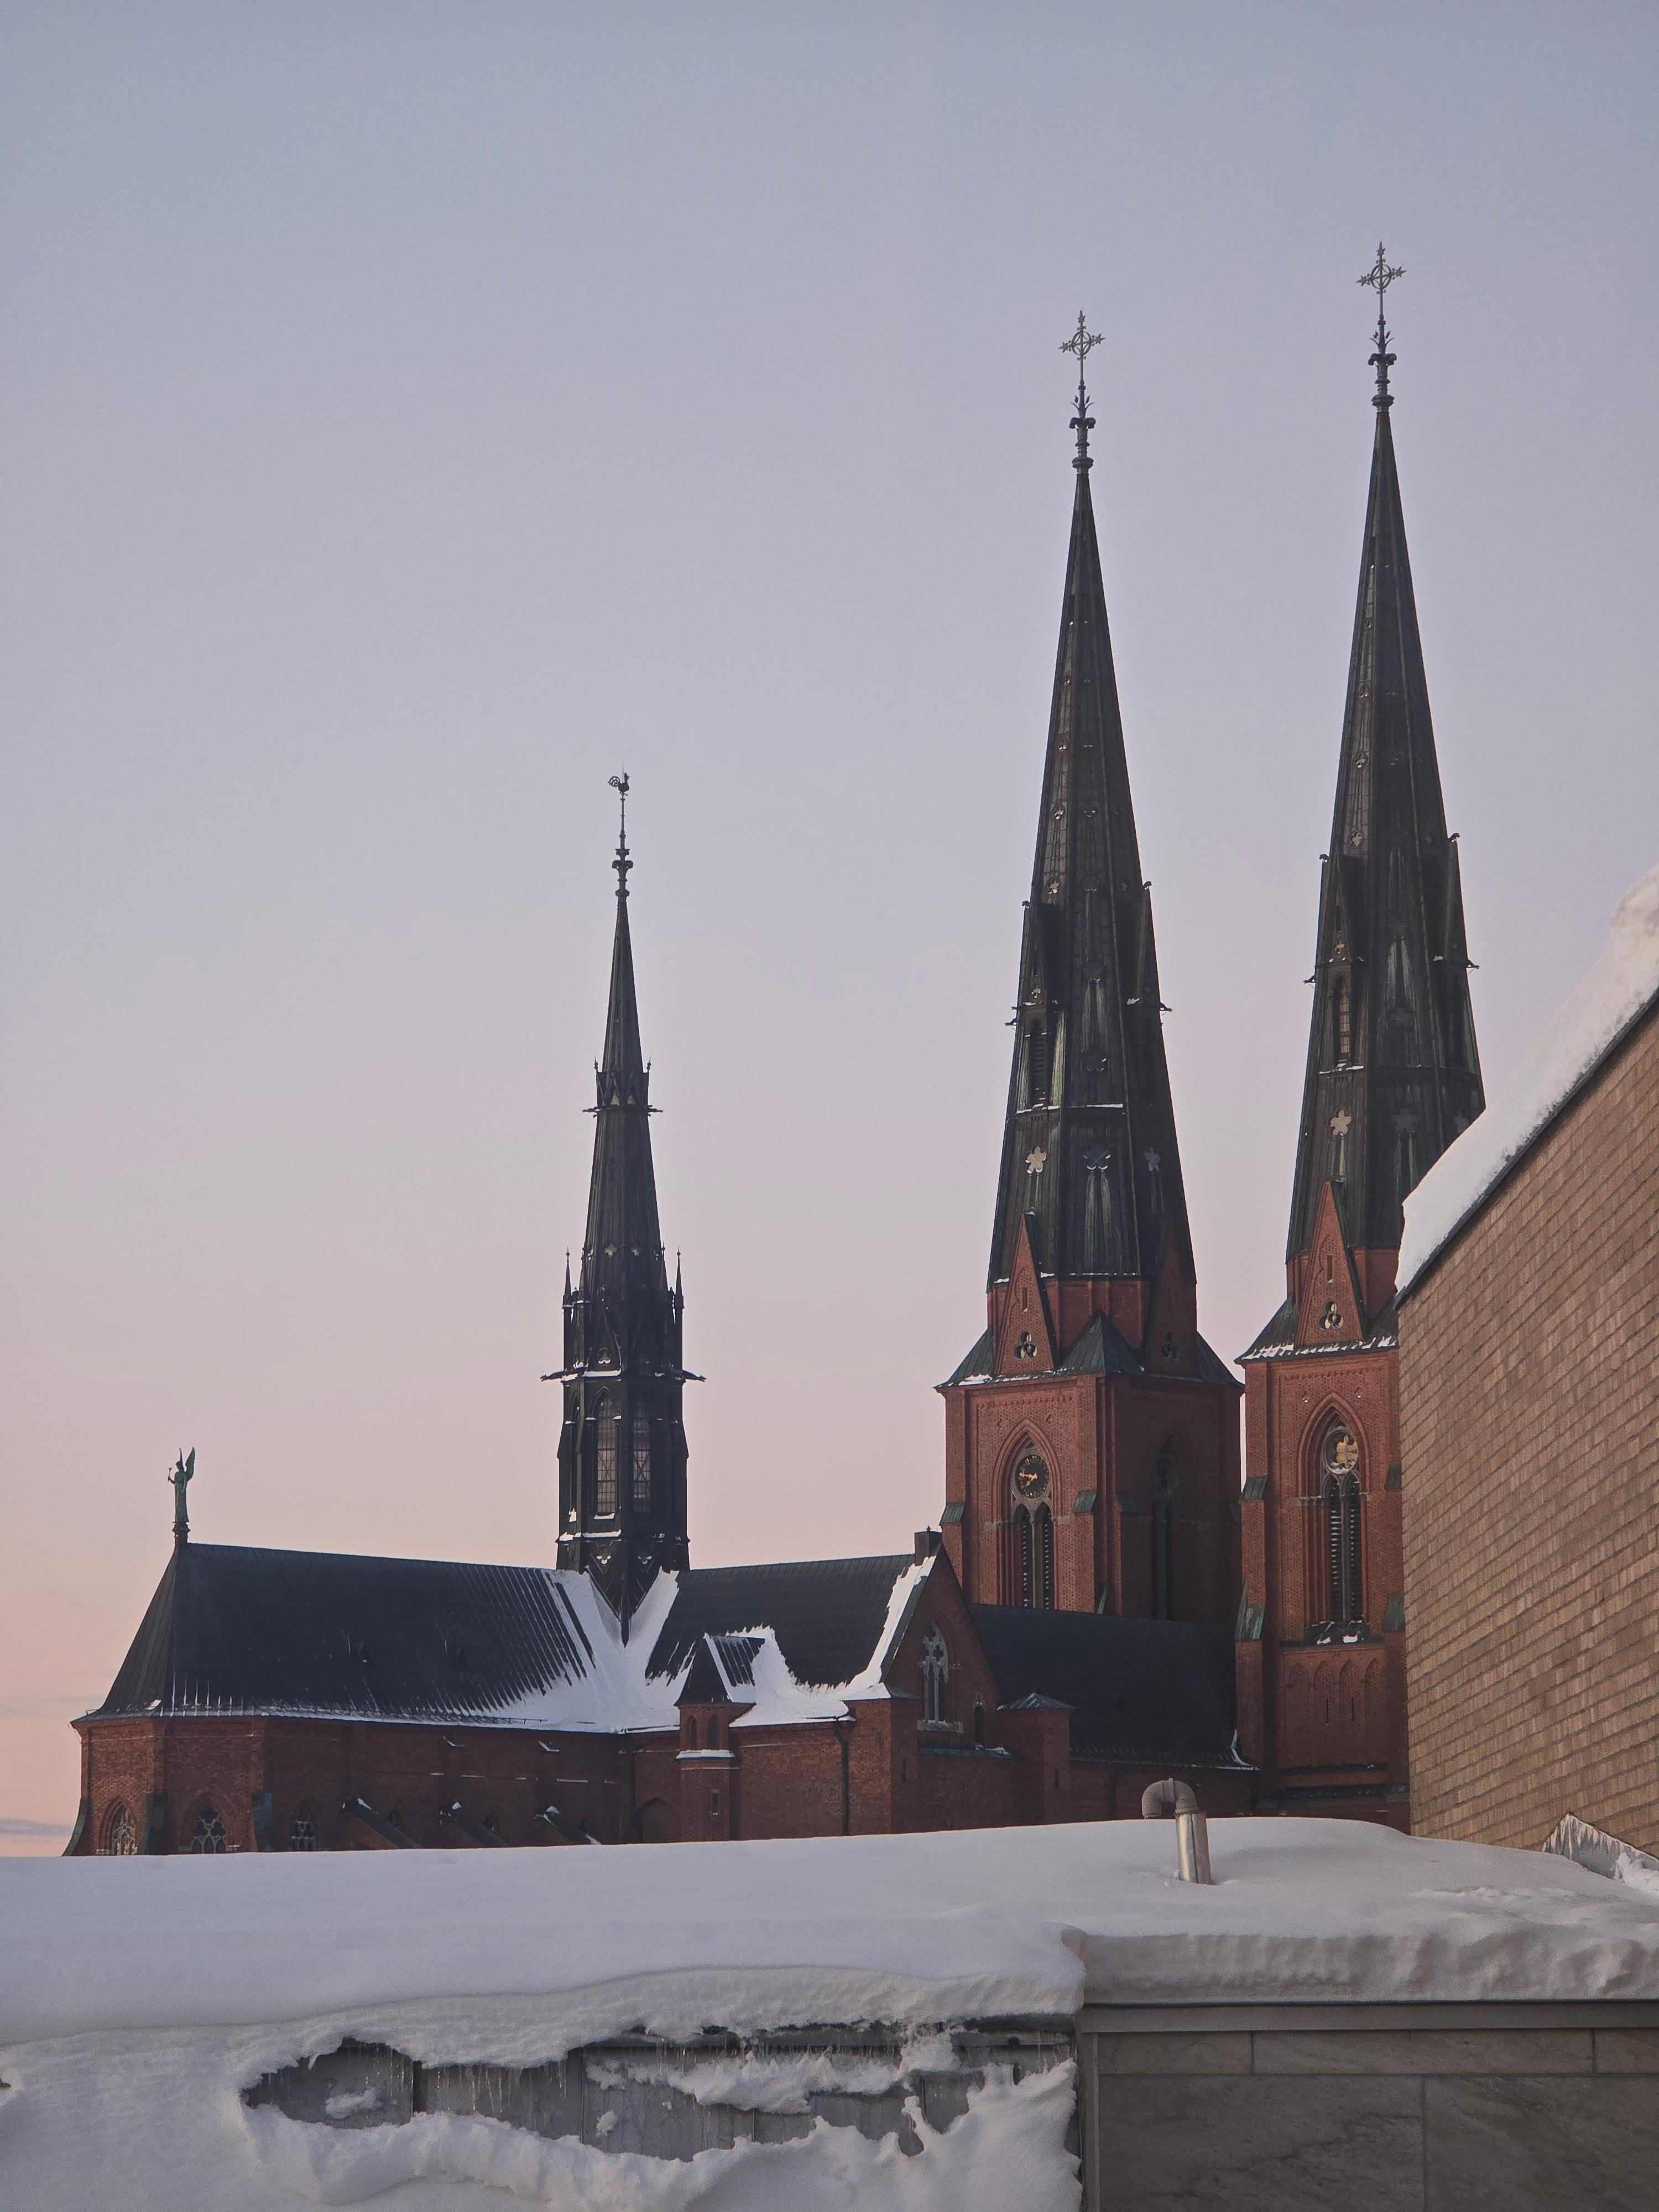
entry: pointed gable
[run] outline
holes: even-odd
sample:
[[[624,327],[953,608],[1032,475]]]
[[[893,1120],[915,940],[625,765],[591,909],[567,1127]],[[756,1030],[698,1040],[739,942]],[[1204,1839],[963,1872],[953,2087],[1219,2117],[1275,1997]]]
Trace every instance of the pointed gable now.
[[[1334,1188],[1328,1180],[1322,1188],[1312,1240],[1297,1306],[1295,1341],[1300,1347],[1358,1343],[1365,1338],[1367,1321]]]
[[[1010,1277],[1010,1294],[1002,1309],[993,1354],[993,1373],[1002,1376],[1053,1372],[1056,1364],[1057,1347],[1033,1246],[1033,1220],[1028,1216],[1018,1224]]]

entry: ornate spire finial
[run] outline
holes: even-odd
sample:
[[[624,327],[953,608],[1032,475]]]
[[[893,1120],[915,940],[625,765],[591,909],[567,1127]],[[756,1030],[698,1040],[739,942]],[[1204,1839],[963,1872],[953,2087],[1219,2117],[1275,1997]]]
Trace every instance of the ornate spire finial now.
[[[618,793],[620,809],[619,842],[613,865],[618,875],[618,896],[622,898],[628,896],[626,878],[633,865],[626,847],[626,803],[631,787],[626,770],[609,779],[609,787]]]
[[[1088,411],[1090,402],[1085,379],[1085,366],[1088,352],[1103,341],[1098,335],[1087,331],[1085,314],[1079,311],[1076,331],[1061,344],[1059,349],[1076,354],[1079,364],[1079,381],[1076,413],[1069,425],[1077,432],[1077,451],[1073,466],[1080,472],[1085,472],[1092,466],[1088,450],[1088,433],[1096,424]]]
[[[176,1548],[182,1548],[189,1540],[189,1525],[187,1506],[187,1489],[195,1472],[195,1452],[193,1447],[187,1455],[181,1451],[167,1480],[175,1492],[173,1532]]]
[[[1385,294],[1391,283],[1406,274],[1404,268],[1388,265],[1382,244],[1379,242],[1376,264],[1357,281],[1376,290],[1378,300],[1378,317],[1376,337],[1376,349],[1369,363],[1377,369],[1377,386],[1373,405],[1382,410],[1392,406],[1392,398],[1389,391],[1388,373],[1396,358],[1389,349],[1389,335],[1385,319]]]

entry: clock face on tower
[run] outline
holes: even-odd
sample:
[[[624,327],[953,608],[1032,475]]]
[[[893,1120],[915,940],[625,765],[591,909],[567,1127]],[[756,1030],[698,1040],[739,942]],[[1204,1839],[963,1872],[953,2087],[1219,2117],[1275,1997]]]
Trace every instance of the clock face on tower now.
[[[1045,1495],[1049,1486],[1048,1470],[1041,1459],[1033,1455],[1024,1459],[1015,1471],[1013,1486],[1017,1495],[1024,1500],[1034,1501]]]

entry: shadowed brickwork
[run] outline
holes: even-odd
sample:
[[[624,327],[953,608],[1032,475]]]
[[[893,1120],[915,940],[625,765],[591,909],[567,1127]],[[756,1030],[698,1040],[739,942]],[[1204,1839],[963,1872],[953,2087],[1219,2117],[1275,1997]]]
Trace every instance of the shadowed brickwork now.
[[[1400,1352],[1406,1601],[1413,1656],[1409,1736],[1415,1826],[1430,1834],[1535,1848],[1567,1809],[1650,1851],[1659,1847],[1659,1013],[1650,1012],[1401,1304]]]

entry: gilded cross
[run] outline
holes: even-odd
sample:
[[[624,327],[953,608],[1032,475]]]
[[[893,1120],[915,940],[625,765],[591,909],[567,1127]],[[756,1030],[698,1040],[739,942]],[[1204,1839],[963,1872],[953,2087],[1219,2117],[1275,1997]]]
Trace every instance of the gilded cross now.
[[[1103,341],[1099,336],[1087,331],[1085,315],[1080,310],[1076,330],[1060,346],[1059,349],[1076,354],[1079,364],[1077,411],[1070,425],[1079,434],[1074,467],[1084,471],[1091,467],[1086,435],[1096,424],[1088,411],[1090,403],[1085,379],[1085,367],[1088,352]]]
[[[1358,278],[1359,283],[1375,289],[1378,298],[1378,319],[1376,331],[1376,349],[1369,363],[1377,369],[1377,389],[1375,404],[1384,407],[1392,404],[1388,386],[1388,371],[1396,359],[1389,350],[1389,336],[1385,319],[1385,294],[1390,284],[1406,273],[1403,268],[1388,264],[1382,244],[1379,242],[1376,264]]]

